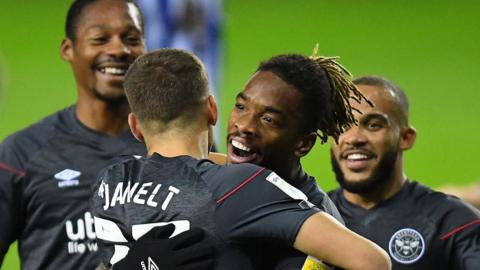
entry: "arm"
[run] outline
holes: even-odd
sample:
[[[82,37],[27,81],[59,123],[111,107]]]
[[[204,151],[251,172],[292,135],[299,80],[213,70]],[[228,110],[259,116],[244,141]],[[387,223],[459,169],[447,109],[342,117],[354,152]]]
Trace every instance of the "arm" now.
[[[309,217],[302,225],[298,233],[294,243],[295,248],[318,259],[349,270],[360,269],[377,270],[391,269],[391,262],[386,252],[375,244],[359,235],[349,230],[332,217],[324,212],[320,212]]]
[[[0,219],[0,231],[2,232],[0,236],[0,266],[7,252],[10,245],[15,239],[14,235],[16,235],[14,232],[15,224],[14,226],[16,216],[14,204],[13,188],[12,177],[11,173],[7,172],[0,167],[0,212],[2,217]],[[0,163],[0,166],[5,164]]]
[[[451,270],[472,270],[477,269],[480,264],[480,211],[460,201],[453,200],[455,207],[450,208],[450,214],[442,220],[444,226],[442,229],[443,233],[439,238],[441,245],[445,247],[445,254],[449,254],[447,260],[450,262]]]
[[[477,224],[468,230],[470,231],[463,232],[461,237],[457,237],[454,241],[454,254],[455,258],[454,262],[455,270],[474,270],[479,268],[480,262],[480,218]]]
[[[233,185],[225,191],[223,196],[218,196],[216,222],[217,227],[227,241],[242,243],[246,239],[274,239],[279,243],[283,243],[287,246],[291,246],[326,263],[335,265],[350,270],[364,269],[373,270],[385,270],[391,268],[391,263],[386,252],[373,243],[349,230],[328,214],[320,211],[309,202],[305,194],[289,184],[274,173],[268,170],[256,169],[254,173],[245,174],[239,180],[233,177],[229,178],[228,184]],[[239,169],[233,175],[242,175]],[[237,166],[232,166],[228,169],[242,168]]]
[[[18,232],[21,226],[20,220],[22,215],[19,211],[21,204],[19,196],[20,192],[18,184],[24,176],[24,173],[20,166],[21,165],[15,155],[15,151],[5,142],[0,145],[0,211],[1,215],[0,222],[0,249],[0,266],[11,243],[18,238]]]

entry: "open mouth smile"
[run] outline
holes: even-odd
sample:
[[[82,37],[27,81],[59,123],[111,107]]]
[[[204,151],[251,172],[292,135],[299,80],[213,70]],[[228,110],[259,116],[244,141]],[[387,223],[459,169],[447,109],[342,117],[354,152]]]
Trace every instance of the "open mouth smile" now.
[[[102,67],[98,69],[99,72],[104,74],[118,76],[124,76],[127,70],[126,68],[108,67]]]
[[[228,149],[229,153],[230,161],[233,163],[240,163],[251,162],[255,159],[257,158],[257,153],[250,147],[246,145],[246,144],[235,139],[230,140],[230,141]]]

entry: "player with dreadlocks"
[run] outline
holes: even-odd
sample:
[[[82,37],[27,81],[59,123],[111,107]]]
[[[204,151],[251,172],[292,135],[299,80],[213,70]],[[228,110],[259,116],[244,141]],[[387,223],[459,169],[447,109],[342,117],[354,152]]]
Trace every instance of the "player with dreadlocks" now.
[[[244,90],[237,95],[236,104],[230,116],[227,141],[228,147],[228,159],[230,163],[240,163],[247,162],[259,164],[274,168],[281,168],[282,174],[287,179],[293,179],[301,170],[299,159],[308,153],[313,146],[318,136],[323,144],[330,135],[336,140],[343,131],[354,125],[355,121],[349,101],[350,98],[360,101],[368,102],[355,87],[350,78],[350,73],[331,57],[319,57],[314,51],[314,56],[308,57],[293,54],[276,56],[261,64],[246,86]]]
[[[317,56],[317,47],[311,57],[294,54],[278,55],[260,64],[256,72],[237,96],[235,105],[229,119],[227,142],[227,158],[229,163],[253,163],[269,168],[307,195],[309,201],[341,222],[343,221],[333,203],[317,185],[315,178],[305,173],[299,160],[307,155],[314,145],[318,136],[323,144],[330,135],[336,141],[341,133],[356,123],[349,100],[353,99],[359,102],[370,103],[357,89],[353,83],[349,72],[337,62],[335,57],[327,57]],[[271,259],[266,260],[264,253],[258,260],[264,262],[264,269],[272,269],[274,264],[279,269],[296,269],[303,264],[314,264],[314,261],[305,260],[305,255],[291,250],[291,254],[279,253],[272,247]],[[254,244],[248,248],[254,254],[258,254]]]

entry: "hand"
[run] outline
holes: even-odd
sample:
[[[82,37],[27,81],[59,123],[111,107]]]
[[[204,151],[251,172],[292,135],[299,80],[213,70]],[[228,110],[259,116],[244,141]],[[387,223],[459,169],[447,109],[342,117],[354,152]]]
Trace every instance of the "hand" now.
[[[204,237],[204,231],[199,228],[193,228],[174,237],[168,238],[176,228],[173,224],[169,224],[161,227],[156,227],[140,238],[134,244],[130,249],[128,254],[124,259],[113,265],[113,270],[141,270],[145,269],[176,270],[208,270],[213,269],[213,246]]]

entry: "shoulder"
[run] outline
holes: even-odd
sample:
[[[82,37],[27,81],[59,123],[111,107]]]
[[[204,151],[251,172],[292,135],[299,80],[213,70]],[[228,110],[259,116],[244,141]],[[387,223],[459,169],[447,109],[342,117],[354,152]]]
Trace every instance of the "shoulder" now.
[[[270,172],[270,171],[262,167],[252,164],[246,163],[244,164],[236,164],[221,166],[220,165],[218,169],[218,173],[222,174],[226,177],[228,177],[230,181],[236,183],[244,181],[246,179],[253,178],[257,177],[260,173],[265,172]]]
[[[214,182],[222,186],[227,187],[236,186],[246,181],[250,181],[256,178],[261,174],[269,171],[262,167],[252,164],[245,163],[245,164],[218,165],[210,163],[209,162],[208,170],[205,174],[209,181]]]
[[[332,190],[328,192],[327,193],[327,194],[336,205],[337,203],[338,202],[341,195],[341,189],[339,188]]]
[[[434,190],[418,182],[411,182],[409,187],[411,196],[418,204],[421,204],[433,211],[449,212],[453,210],[467,213],[471,213],[472,216],[476,216],[480,213],[477,210],[460,199],[454,196],[448,195],[444,193]]]
[[[130,182],[137,182],[139,176],[142,171],[142,164],[145,159],[139,156],[122,155],[112,159],[108,165],[101,170],[98,175],[96,181],[94,181],[91,187],[91,201],[93,202],[92,209],[95,208],[94,205],[99,206],[103,199],[103,193],[107,187],[112,187],[112,189],[116,189],[117,185],[125,182],[130,186]]]
[[[465,228],[471,226],[480,226],[480,212],[472,206],[459,199],[459,198],[436,191],[417,182],[412,182],[410,187],[410,193],[413,195],[412,198],[417,206],[422,208],[425,215],[431,220],[442,225],[442,232],[444,235],[457,229],[465,226]]]
[[[130,155],[121,155],[116,157],[115,157],[108,161],[108,163],[104,169],[100,172],[100,178],[104,178],[101,180],[107,181],[110,179],[117,179],[114,181],[118,181],[118,176],[120,175],[124,176],[125,175],[130,175],[141,171],[140,168],[143,164],[146,158],[140,156]]]
[[[42,119],[39,121],[25,128],[10,135],[4,139],[0,145],[0,161],[8,163],[9,165],[23,169],[25,163],[47,143],[58,131],[65,116],[72,107],[59,111]]]

